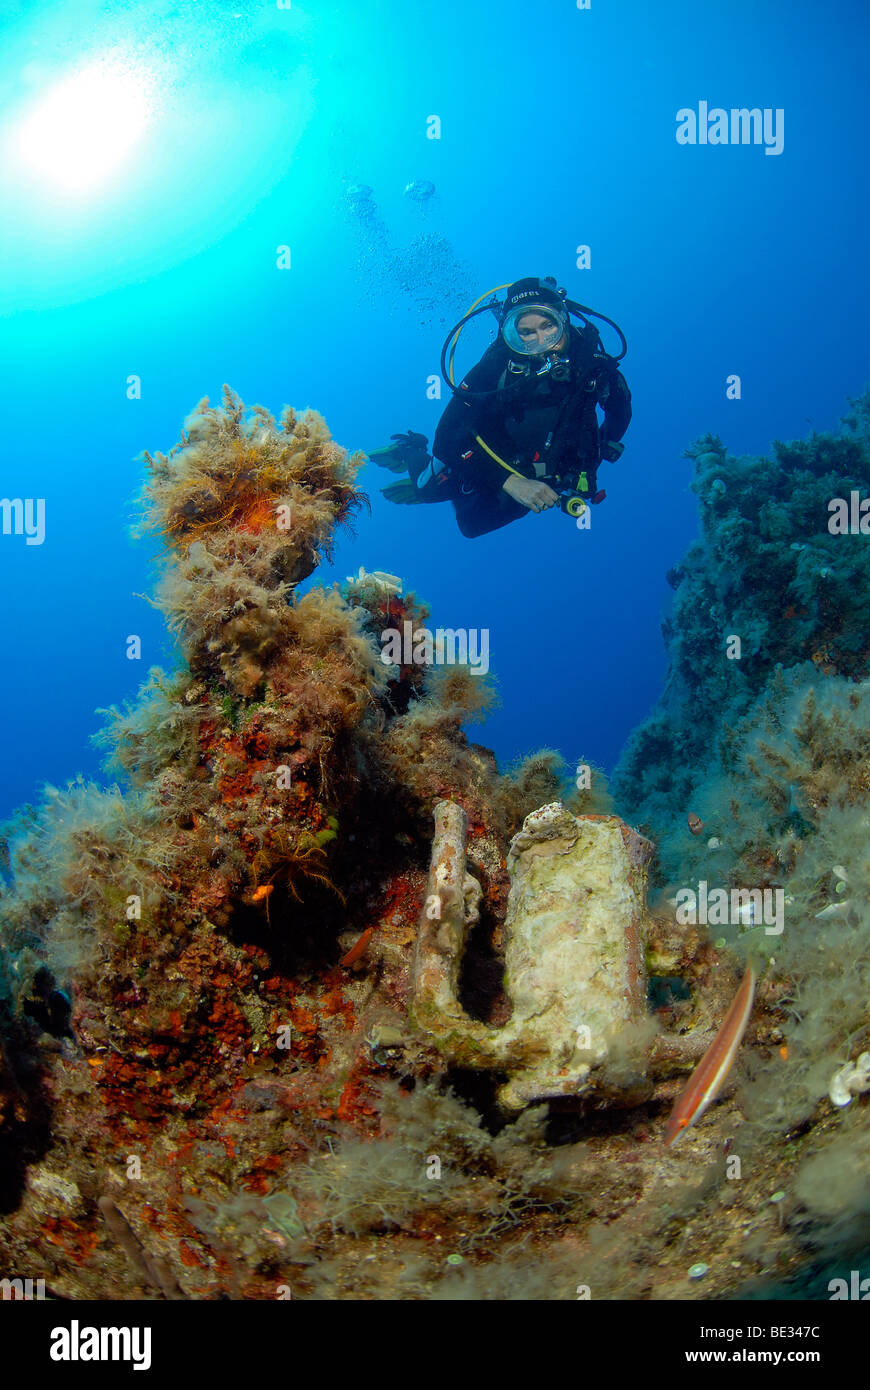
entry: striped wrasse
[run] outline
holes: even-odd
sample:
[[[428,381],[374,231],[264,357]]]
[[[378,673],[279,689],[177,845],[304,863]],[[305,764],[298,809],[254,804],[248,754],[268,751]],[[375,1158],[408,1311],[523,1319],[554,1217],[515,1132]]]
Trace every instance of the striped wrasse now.
[[[756,964],[750,962],[734,999],[711,1045],[693,1072],[674,1106],[665,1132],[664,1143],[669,1146],[676,1141],[682,1132],[697,1120],[715,1099],[735,1059],[751,1015],[758,975]]]

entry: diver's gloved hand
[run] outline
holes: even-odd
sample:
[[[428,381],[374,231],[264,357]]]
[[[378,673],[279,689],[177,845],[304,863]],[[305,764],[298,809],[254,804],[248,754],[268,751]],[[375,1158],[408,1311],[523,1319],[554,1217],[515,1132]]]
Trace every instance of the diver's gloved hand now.
[[[420,463],[422,457],[428,457],[428,441],[425,435],[410,430],[406,433],[391,434],[392,444],[369,452],[369,459],[396,472],[405,472],[413,462]]]
[[[602,459],[611,462],[616,462],[621,457],[624,450],[624,446],[621,442],[611,441],[604,441],[600,447],[600,455]]]
[[[428,452],[428,441],[426,436],[420,433],[409,430],[406,434],[395,434],[391,435],[391,439],[398,441],[404,441],[408,447],[418,451]]]
[[[514,474],[510,474],[503,485],[503,490],[516,500],[532,511],[539,512],[552,506],[559,501],[558,494],[540,480]]]

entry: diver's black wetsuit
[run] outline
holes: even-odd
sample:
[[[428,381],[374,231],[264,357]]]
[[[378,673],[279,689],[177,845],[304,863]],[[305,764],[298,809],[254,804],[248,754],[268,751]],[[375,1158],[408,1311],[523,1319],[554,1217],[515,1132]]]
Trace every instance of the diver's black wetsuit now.
[[[570,358],[570,368],[557,366],[541,375],[535,375],[542,360],[515,355],[499,337],[460,384],[460,390],[498,392],[486,397],[453,395],[442,416],[433,441],[433,455],[449,469],[453,504],[461,533],[470,539],[499,528],[527,514],[530,510],[503,490],[507,472],[474,441],[477,433],[497,455],[529,478],[541,478],[555,489],[575,488],[580,470],[587,474],[587,495],[594,496],[602,445],[620,441],[632,416],[630,391],[614,359],[602,353],[596,330],[591,325],[580,329],[571,324],[568,347],[557,355]],[[599,428],[595,406],[603,408],[604,419]],[[560,373],[569,379],[556,379]]]

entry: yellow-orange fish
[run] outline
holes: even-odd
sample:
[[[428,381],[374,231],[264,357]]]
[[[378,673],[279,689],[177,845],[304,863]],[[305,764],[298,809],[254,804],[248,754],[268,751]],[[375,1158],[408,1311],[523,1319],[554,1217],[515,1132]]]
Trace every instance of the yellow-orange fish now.
[[[348,967],[357,961],[363,954],[372,938],[374,931],[373,927],[366,928],[358,939],[345,955],[340,959],[340,965],[344,967]]]

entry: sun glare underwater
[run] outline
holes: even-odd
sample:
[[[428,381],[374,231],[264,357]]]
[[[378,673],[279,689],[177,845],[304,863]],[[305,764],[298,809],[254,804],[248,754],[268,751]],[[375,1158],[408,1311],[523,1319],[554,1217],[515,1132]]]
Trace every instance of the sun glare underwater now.
[[[29,170],[36,180],[72,191],[90,191],[99,187],[128,157],[147,128],[150,110],[148,73],[127,68],[109,55],[85,66],[60,81],[14,126],[11,144],[22,170]]]
[[[870,1297],[870,368],[867,345],[864,8],[742,0],[699,13],[679,3],[470,4],[458,15],[422,4],[72,3],[37,9],[14,0],[4,11],[0,187],[7,437],[0,502],[5,631],[3,827],[0,831],[0,1279],[6,1296],[80,1300],[848,1300]],[[61,1339],[56,1360],[90,1356]]]

